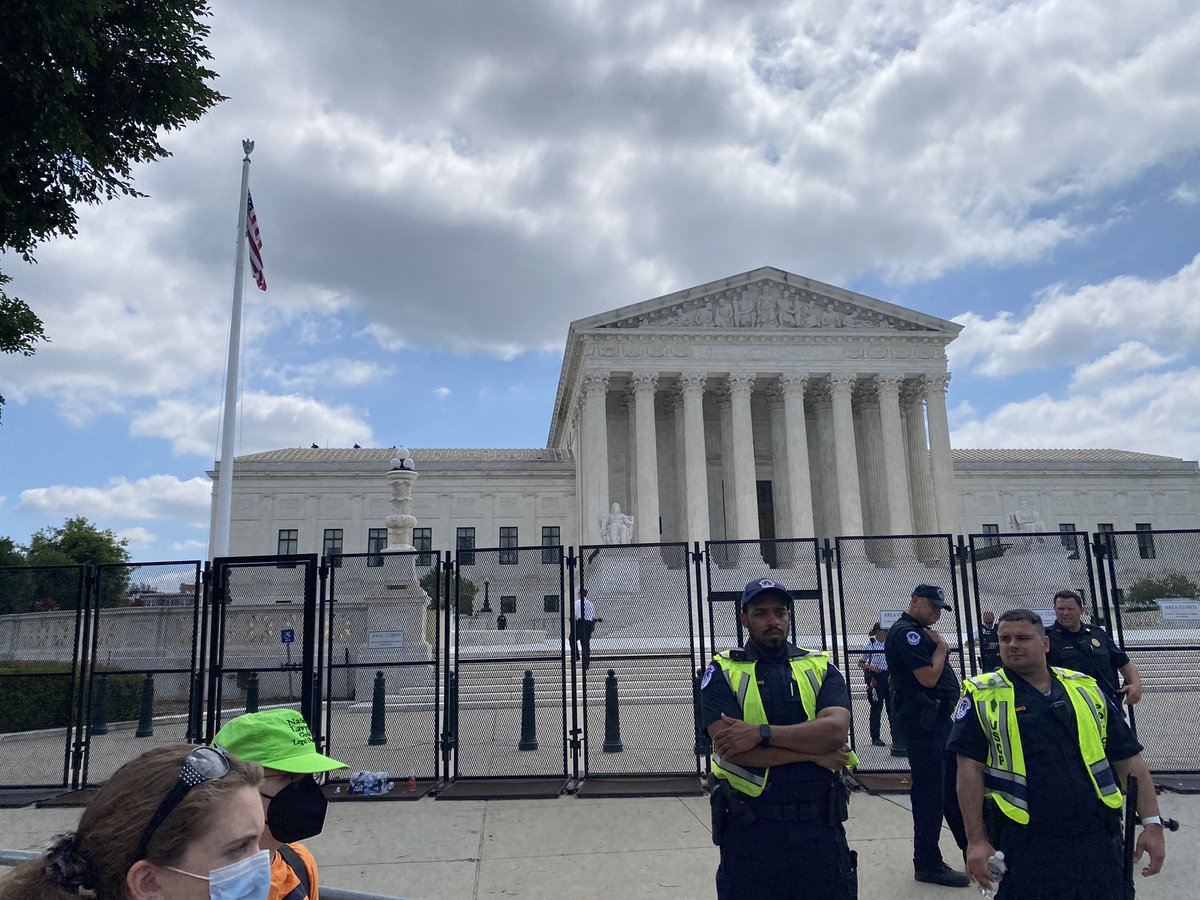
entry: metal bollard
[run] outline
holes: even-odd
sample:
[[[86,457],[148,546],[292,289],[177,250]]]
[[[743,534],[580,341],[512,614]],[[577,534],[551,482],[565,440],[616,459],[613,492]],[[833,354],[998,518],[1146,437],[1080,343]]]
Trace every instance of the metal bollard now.
[[[200,737],[203,728],[202,721],[202,701],[204,680],[202,675],[198,673],[192,679],[191,692],[189,696],[189,706],[187,728],[185,738],[186,743],[200,742]]]
[[[614,670],[610,669],[605,680],[605,735],[602,750],[606,753],[623,752],[623,745],[620,733],[618,682]]]
[[[107,721],[108,713],[109,678],[106,673],[100,673],[94,687],[90,712],[89,731],[91,735],[106,735],[108,731]]]
[[[252,671],[247,678],[246,689],[246,702],[245,707],[247,713],[259,712],[259,677],[257,671]]]
[[[371,714],[371,730],[367,745],[374,746],[384,745],[387,743],[386,728],[385,694],[386,688],[384,676],[382,671],[377,671],[373,685],[373,694]]]
[[[140,738],[153,736],[154,695],[155,691],[153,674],[147,673],[144,678],[139,719],[135,737]]]
[[[531,670],[525,670],[522,686],[521,735],[518,747],[519,751],[535,751],[539,748],[536,734],[535,698],[533,674]]]

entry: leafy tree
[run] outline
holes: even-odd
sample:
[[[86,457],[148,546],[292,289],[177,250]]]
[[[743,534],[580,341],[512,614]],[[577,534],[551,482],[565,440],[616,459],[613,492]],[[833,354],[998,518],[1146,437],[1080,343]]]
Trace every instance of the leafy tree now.
[[[103,565],[99,588],[101,607],[126,605],[132,570],[123,564],[128,563],[127,541],[110,530],[101,530],[82,517],[71,517],[59,528],[43,528],[31,537],[26,559],[29,566]],[[49,597],[56,599],[61,608],[75,608],[74,581],[68,571],[38,572],[39,600]]]
[[[1182,573],[1168,573],[1159,578],[1145,578],[1132,585],[1123,595],[1123,605],[1129,608],[1155,609],[1154,600],[1162,598],[1187,598],[1200,599],[1200,586]]]
[[[34,246],[52,237],[75,235],[78,203],[96,203],[122,195],[142,196],[132,185],[132,165],[169,156],[159,141],[159,129],[175,130],[200,117],[223,98],[205,82],[217,76],[203,65],[211,56],[203,43],[210,29],[201,21],[210,14],[206,0],[5,0],[4,26],[0,30],[0,171],[0,254],[10,250],[31,262]],[[22,300],[5,296],[3,286],[9,279],[0,272],[0,352],[32,355],[37,342],[46,340],[41,320]]]
[[[474,599],[477,592],[477,586],[467,578],[456,579],[455,574],[451,572],[450,579],[450,594],[454,594],[456,587],[458,591],[458,612],[462,615],[472,615],[474,610]],[[432,608],[447,608],[444,596],[439,600],[440,595],[437,582],[440,574],[436,569],[432,569],[420,579],[420,583],[425,592],[431,599]]]
[[[25,554],[22,548],[18,545],[9,537],[0,537],[0,568],[14,566],[22,566],[26,564]]]

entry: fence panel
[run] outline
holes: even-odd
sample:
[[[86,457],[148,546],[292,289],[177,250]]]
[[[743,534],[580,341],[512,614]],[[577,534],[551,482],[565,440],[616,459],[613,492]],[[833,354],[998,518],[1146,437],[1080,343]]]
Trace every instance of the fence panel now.
[[[583,546],[578,553],[578,579],[596,608],[597,623],[591,638],[590,665],[585,669],[577,647],[573,651],[583,723],[583,775],[699,774],[694,707],[694,675],[699,662],[699,638],[692,598],[692,580],[686,543]]]
[[[202,564],[195,560],[146,564],[106,565],[96,567],[87,685],[90,713],[82,725],[86,737],[82,776],[83,785],[101,783],[126,761],[156,746],[184,743],[200,733],[197,691],[203,687],[195,676],[200,671]]]
[[[850,687],[853,717],[851,739],[862,762],[861,771],[901,770],[907,767],[903,739],[896,730],[898,723],[892,721],[890,706],[882,696],[885,729],[881,729],[882,740],[891,746],[877,747],[870,742],[869,720],[871,703],[867,680],[856,665],[873,624],[880,622],[885,629],[908,607],[913,588],[922,583],[941,587],[954,605],[954,616],[944,616],[937,626],[950,647],[951,661],[961,678],[965,675],[960,636],[965,632],[960,617],[963,612],[955,569],[956,555],[950,534],[939,535],[836,537],[838,612],[842,649],[840,665]]]
[[[318,562],[315,554],[287,556],[219,558],[213,561],[210,613],[211,640],[209,658],[205,739],[210,739],[225,721],[245,712],[256,688],[259,708],[286,707],[299,709],[308,723],[319,746],[322,742],[320,714],[321,662],[317,649],[319,631],[317,578]]]
[[[327,752],[351,767],[331,775],[334,780],[346,780],[352,771],[385,771],[398,778],[438,779],[441,714],[439,666],[442,652],[440,586],[441,554],[428,552],[340,555],[325,560],[328,570],[325,632],[327,639],[325,702]]]
[[[87,621],[87,567],[80,566],[0,568],[0,750],[5,760],[0,787],[68,787],[72,782],[77,725],[84,713],[83,693],[76,687],[82,682]]]
[[[456,744],[453,772],[456,778],[546,777],[568,775],[567,705],[570,701],[567,682],[566,647],[566,614],[567,604],[564,554],[561,546],[494,548],[459,551],[454,561],[453,586],[455,613],[450,641],[452,674],[458,687],[447,697],[452,713],[447,728]],[[532,694],[527,713],[523,697]]]
[[[1144,696],[1133,709],[1139,739],[1145,748],[1144,756],[1154,772],[1200,773],[1200,723],[1192,713],[1200,703],[1200,691],[1194,675],[1200,668],[1200,623],[1197,603],[1200,599],[1200,531],[1196,530],[1103,532],[1096,535],[1102,556],[1116,634],[1141,676]],[[1155,601],[1175,600],[1165,605]]]

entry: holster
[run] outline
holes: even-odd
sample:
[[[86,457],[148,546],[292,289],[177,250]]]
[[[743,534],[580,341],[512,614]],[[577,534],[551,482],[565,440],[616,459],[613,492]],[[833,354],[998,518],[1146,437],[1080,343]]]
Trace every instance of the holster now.
[[[710,790],[710,806],[712,817],[712,837],[714,845],[720,846],[730,825],[748,826],[755,821],[754,811],[748,799],[738,791],[723,781],[718,781]]]
[[[933,729],[937,723],[942,704],[941,700],[931,698],[924,694],[919,694],[916,699],[920,709],[919,720],[919,725],[922,730],[929,731]]]
[[[828,805],[830,827],[843,823],[848,820],[851,789],[845,778],[840,773],[830,785]]]

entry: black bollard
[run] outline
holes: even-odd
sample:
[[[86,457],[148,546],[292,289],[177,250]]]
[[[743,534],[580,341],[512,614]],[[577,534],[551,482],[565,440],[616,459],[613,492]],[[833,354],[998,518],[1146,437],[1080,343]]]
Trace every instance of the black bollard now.
[[[246,686],[246,700],[245,709],[246,713],[253,713],[259,711],[259,677],[257,671],[251,671],[248,676]]]
[[[108,711],[109,680],[107,673],[100,673],[94,687],[90,712],[89,730],[91,735],[104,735],[108,733],[107,721]]]
[[[450,669],[448,677],[446,705],[446,731],[445,758],[448,764],[450,753],[456,746],[458,723],[458,683],[456,670]]]
[[[387,744],[385,717],[385,680],[382,671],[377,671],[373,685],[373,694],[371,716],[371,730],[367,745],[376,746]]]
[[[614,670],[609,669],[605,683],[605,735],[602,749],[604,753],[624,752],[620,732],[618,685]]]
[[[185,738],[185,743],[199,743],[202,730],[202,716],[203,676],[197,673],[192,680],[191,692],[189,698],[189,705],[188,720]]]
[[[140,714],[135,737],[140,738],[153,736],[154,732],[153,724],[154,706],[154,679],[153,674],[147,673],[144,678]]]
[[[518,747],[519,751],[536,751],[538,747],[536,732],[534,680],[531,670],[526,670],[524,674],[522,688],[521,735]]]

